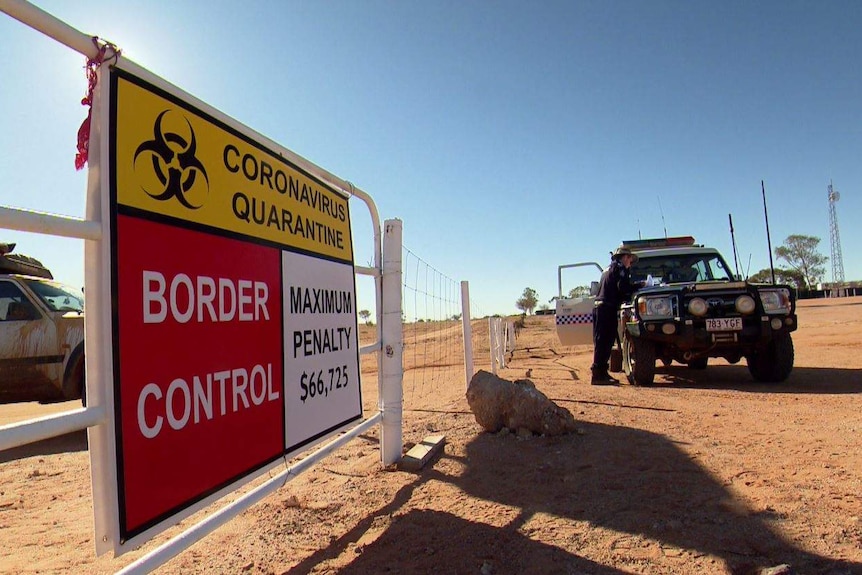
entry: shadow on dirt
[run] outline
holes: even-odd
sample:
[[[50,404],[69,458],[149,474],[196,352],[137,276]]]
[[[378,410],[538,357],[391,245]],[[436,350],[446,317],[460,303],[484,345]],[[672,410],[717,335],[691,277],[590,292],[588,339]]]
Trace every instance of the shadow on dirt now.
[[[430,573],[491,573],[495,575],[535,573],[545,575],[567,574],[624,575],[630,572],[606,566],[547,544],[531,539],[520,531],[525,513],[519,514],[519,520],[508,526],[500,528],[469,520],[443,511],[425,510],[411,510],[401,515],[397,514],[428,481],[453,482],[451,478],[429,467],[411,483],[402,487],[388,504],[364,519],[325,548],[317,551],[283,574],[299,575],[317,572],[322,563],[350,550],[354,542],[361,542],[364,536],[379,529],[376,524],[380,518],[391,518],[391,522],[370,544],[353,547],[356,557],[347,565],[339,568],[339,574],[398,573],[424,575]],[[497,482],[501,478],[488,479]]]
[[[6,384],[0,391],[0,404],[4,404],[19,403],[37,401],[44,404],[57,403],[65,400],[57,390],[57,389],[48,384],[34,384],[34,385],[10,387]]]
[[[680,387],[700,389],[729,389],[747,392],[767,393],[820,394],[847,394],[862,393],[862,370],[853,369],[800,367],[794,368],[788,379],[782,383],[768,384],[760,383],[754,380],[744,363],[736,365],[710,363],[706,369],[700,370],[691,369],[686,366],[674,364],[667,367],[657,366],[654,387]],[[624,374],[613,374],[622,381],[626,381]]]
[[[498,528],[464,519],[444,512],[428,510],[413,510],[397,519],[378,539],[364,549],[360,555],[346,567],[339,569],[340,574],[365,575],[371,573],[425,574],[432,573],[516,573],[521,574],[534,573],[546,575],[585,573],[596,575],[624,575],[628,572],[608,567],[569,553],[557,547],[532,540],[518,531],[516,527]],[[394,566],[391,558],[400,555],[405,559]],[[440,569],[442,555],[446,555],[445,570]]]
[[[518,441],[515,437],[481,434],[467,446],[468,471],[461,477],[448,479],[471,495],[518,508],[529,514],[541,512],[575,521],[583,521],[621,533],[645,537],[660,544],[655,553],[682,553],[681,562],[685,564],[685,553],[704,554],[721,557],[734,574],[757,573],[760,568],[786,563],[792,565],[795,573],[861,573],[862,565],[842,563],[801,550],[774,530],[753,510],[748,509],[685,453],[663,436],[641,430],[583,422],[584,435]],[[531,456],[523,451],[542,451],[542,457]]]
[[[848,575],[862,572],[862,564],[843,562],[799,549],[769,524],[776,514],[748,508],[666,437],[641,430],[591,423],[581,423],[584,434],[519,440],[515,435],[478,434],[458,461],[468,467],[455,477],[428,466],[413,482],[401,488],[391,502],[294,567],[289,573],[311,573],[323,562],[345,552],[371,530],[378,519],[388,518],[382,533],[366,545],[355,548],[356,557],[338,573],[435,573],[443,564],[454,573],[491,573],[498,575],[529,573],[585,573],[604,575],[644,572],[659,557],[685,568],[698,560],[710,563],[706,572],[728,572],[738,575],[755,575],[765,568],[788,563],[796,574]],[[517,516],[505,526],[496,527],[442,511],[414,510],[398,513],[428,481],[448,482],[469,496],[520,510]],[[558,535],[554,546],[529,538],[530,531],[548,528]],[[594,527],[606,529],[603,541],[589,534]],[[575,552],[592,544],[589,558]],[[713,557],[726,565],[712,565]]]
[[[81,430],[64,435],[47,439],[30,444],[10,449],[0,452],[0,464],[29,457],[81,451],[88,451],[88,445],[87,434],[86,430]]]

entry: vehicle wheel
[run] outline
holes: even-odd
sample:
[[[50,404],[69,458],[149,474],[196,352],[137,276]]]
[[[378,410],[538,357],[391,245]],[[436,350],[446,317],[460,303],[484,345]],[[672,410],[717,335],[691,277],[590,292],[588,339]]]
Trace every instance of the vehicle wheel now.
[[[697,357],[699,358],[694,358],[688,362],[688,367],[691,369],[702,370],[707,368],[708,362],[708,357]]]
[[[626,333],[623,343],[623,368],[628,380],[632,385],[641,386],[650,386],[654,383],[656,357],[654,344],[650,341],[638,340],[627,334]]]
[[[790,334],[785,333],[777,336],[761,351],[753,353],[747,357],[748,368],[755,380],[765,383],[776,383],[784,381],[791,373],[794,361],[794,349]]]
[[[622,354],[622,350],[618,348],[614,348],[611,352],[610,360],[609,365],[609,371],[612,372],[618,373],[623,371],[622,362],[623,364]]]
[[[85,360],[82,346],[73,352],[67,366],[64,378],[62,393],[65,399],[70,400],[81,398],[83,406],[86,406],[85,389]]]

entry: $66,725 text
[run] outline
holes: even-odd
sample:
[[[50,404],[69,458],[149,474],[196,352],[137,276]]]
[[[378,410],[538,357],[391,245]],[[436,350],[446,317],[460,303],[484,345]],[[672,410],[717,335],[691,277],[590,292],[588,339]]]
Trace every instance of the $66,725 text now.
[[[302,390],[300,399],[303,403],[308,399],[316,397],[328,397],[329,393],[339,389],[345,388],[349,382],[348,369],[347,365],[343,365],[325,370],[322,369],[317,371],[303,372],[300,378],[300,386]]]

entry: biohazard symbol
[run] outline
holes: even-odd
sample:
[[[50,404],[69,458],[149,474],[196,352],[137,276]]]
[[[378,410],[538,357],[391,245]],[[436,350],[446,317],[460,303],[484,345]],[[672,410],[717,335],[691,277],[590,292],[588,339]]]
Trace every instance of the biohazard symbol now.
[[[155,200],[168,201],[175,197],[184,207],[192,210],[200,208],[209,192],[209,184],[206,170],[196,156],[196,137],[188,120],[182,117],[186,124],[162,128],[168,109],[159,114],[154,125],[154,139],[143,143],[137,148],[134,158],[136,172],[139,172],[138,159],[143,159],[141,169],[145,169],[147,157],[151,158],[152,174],[156,178],[141,174],[146,183],[142,184],[143,191]],[[187,127],[188,134],[179,134]]]

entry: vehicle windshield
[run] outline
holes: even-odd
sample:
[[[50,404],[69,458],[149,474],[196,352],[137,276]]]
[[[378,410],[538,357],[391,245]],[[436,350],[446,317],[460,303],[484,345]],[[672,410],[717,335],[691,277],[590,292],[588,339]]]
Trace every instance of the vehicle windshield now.
[[[72,288],[59,283],[40,280],[24,280],[28,286],[48,307],[54,311],[63,312],[74,312],[83,313],[84,309],[84,304],[83,293],[77,292]]]
[[[719,281],[733,281],[733,275],[719,254],[672,254],[659,256],[642,257],[631,267],[631,276],[634,281],[642,281],[651,276],[655,284],[661,283],[666,284],[684,282]]]

